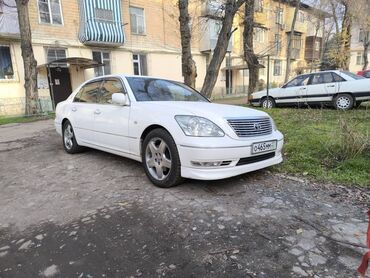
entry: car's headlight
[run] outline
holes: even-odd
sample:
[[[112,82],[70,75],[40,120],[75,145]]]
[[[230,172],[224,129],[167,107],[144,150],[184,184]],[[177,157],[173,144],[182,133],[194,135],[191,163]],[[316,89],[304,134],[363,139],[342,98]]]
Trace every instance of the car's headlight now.
[[[196,116],[178,115],[179,116],[175,116],[175,119],[185,134],[185,135],[189,136],[202,137],[222,137],[225,135],[223,131],[218,126],[208,119]]]

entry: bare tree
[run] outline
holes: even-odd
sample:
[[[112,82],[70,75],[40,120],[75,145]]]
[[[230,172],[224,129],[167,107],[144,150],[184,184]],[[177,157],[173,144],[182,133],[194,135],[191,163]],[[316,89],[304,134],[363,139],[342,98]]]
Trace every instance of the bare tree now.
[[[288,36],[288,41],[286,57],[286,63],[287,61],[285,76],[285,83],[288,81],[291,69],[291,60],[292,44],[295,32],[295,27],[297,19],[297,16],[300,8],[301,0],[297,0],[294,12],[293,20],[292,21],[291,28],[290,32]]]
[[[246,0],[245,5],[245,12],[244,23],[243,38],[244,54],[244,58],[248,66],[249,74],[248,96],[252,94],[256,90],[257,84],[259,77],[259,64],[258,59],[255,53],[254,54],[253,36],[255,23],[254,19],[255,7],[255,0]]]
[[[343,59],[341,59],[340,69],[341,68],[345,70],[349,70],[350,60],[351,52],[350,54],[351,42],[352,17],[350,11],[350,6],[353,1],[349,0],[342,0],[341,2],[344,7],[344,15],[342,24],[341,37],[341,55],[343,55]]]
[[[232,34],[236,29],[232,30],[233,20],[235,15],[239,9],[246,0],[225,0],[223,14],[221,18],[222,26],[218,36],[217,42],[209,65],[207,69],[206,75],[204,81],[201,91],[203,95],[207,97],[211,97],[213,90],[217,80],[220,68],[226,54],[230,38],[231,38]]]
[[[195,61],[193,59],[191,49],[191,37],[190,18],[188,8],[189,4],[189,0],[179,0],[178,3],[179,13],[180,31],[181,37],[182,59],[182,74],[184,78],[184,83],[191,87],[195,88],[195,84],[197,75],[197,70]]]
[[[30,23],[29,18],[28,6],[29,0],[15,0],[18,13],[18,18],[20,31],[21,43],[21,48],[24,67],[24,72],[25,84],[24,84],[26,100],[26,104],[25,111],[26,115],[38,114],[40,112],[37,83],[37,62],[35,59],[32,46],[32,39]]]

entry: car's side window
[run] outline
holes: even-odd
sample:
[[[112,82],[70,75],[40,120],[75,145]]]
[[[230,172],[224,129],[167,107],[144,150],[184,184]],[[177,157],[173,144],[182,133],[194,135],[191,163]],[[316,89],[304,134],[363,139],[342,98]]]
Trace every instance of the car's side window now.
[[[79,102],[90,103],[97,103],[99,93],[101,84],[101,81],[95,81],[97,82],[92,82],[85,85],[82,89],[81,94],[79,100]]]
[[[112,95],[115,93],[124,93],[124,89],[121,82],[118,80],[104,80],[100,91],[100,95],[98,101],[101,104],[111,104],[112,102]]]
[[[84,89],[84,87],[82,87],[82,89],[81,87],[79,91],[75,96],[73,102],[81,102],[81,96]]]
[[[335,82],[331,73],[322,73],[318,74],[314,74],[312,79],[311,82],[312,85],[322,84]]]
[[[299,76],[292,80],[288,83],[286,84],[285,88],[301,86],[306,86],[308,84],[309,76],[310,75],[302,75],[304,76]]]
[[[336,73],[332,73],[334,81],[335,82],[342,82],[346,80],[337,74]]]

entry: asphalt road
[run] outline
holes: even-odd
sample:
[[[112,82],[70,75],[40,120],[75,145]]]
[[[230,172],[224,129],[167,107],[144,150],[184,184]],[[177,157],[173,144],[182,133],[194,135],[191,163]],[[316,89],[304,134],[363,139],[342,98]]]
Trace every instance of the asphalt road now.
[[[273,174],[266,170],[220,181],[204,182],[188,180],[183,185],[169,189],[157,189],[148,181],[139,163],[120,157],[93,150],[71,156],[64,152],[60,138],[53,129],[52,121],[41,121],[34,123],[0,126],[0,277],[196,277],[357,277],[356,270],[365,251],[365,235],[367,227],[366,210],[369,205],[369,192],[336,185],[325,185]]]

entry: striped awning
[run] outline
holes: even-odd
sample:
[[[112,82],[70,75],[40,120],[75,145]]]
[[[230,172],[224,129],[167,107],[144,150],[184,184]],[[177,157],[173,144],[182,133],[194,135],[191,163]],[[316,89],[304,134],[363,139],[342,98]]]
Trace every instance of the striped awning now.
[[[85,44],[102,44],[118,46],[123,44],[125,40],[121,11],[121,0],[81,0],[81,22],[79,36],[81,42]]]

